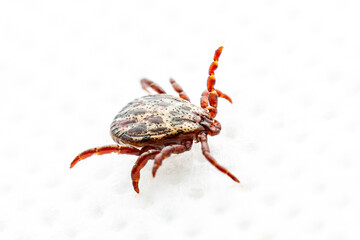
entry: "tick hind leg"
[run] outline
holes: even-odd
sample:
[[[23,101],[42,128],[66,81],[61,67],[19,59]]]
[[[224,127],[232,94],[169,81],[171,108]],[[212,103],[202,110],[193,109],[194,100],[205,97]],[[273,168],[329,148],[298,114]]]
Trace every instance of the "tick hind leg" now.
[[[148,160],[153,159],[156,155],[160,153],[160,150],[156,150],[152,149],[146,152],[142,153],[137,160],[132,169],[131,174],[132,182],[134,190],[138,193],[139,193],[139,190],[138,183],[140,179],[140,170],[147,164]]]
[[[166,92],[157,84],[150,80],[146,79],[141,79],[141,85],[144,90],[150,95],[151,94],[148,89],[150,87],[159,94],[165,94]]]
[[[228,175],[234,181],[239,183],[240,181],[232,174],[225,168],[218,164],[216,160],[211,156],[209,148],[207,141],[207,135],[204,133],[200,133],[198,136],[198,140],[201,142],[202,152],[206,159],[214,166],[219,170],[224,173]]]
[[[183,90],[181,86],[173,79],[170,79],[170,83],[171,83],[174,90],[178,93],[179,93],[179,97],[190,102],[190,100],[188,96]]]
[[[153,177],[155,177],[158,169],[162,164],[162,161],[167,158],[172,154],[178,154],[182,153],[191,149],[192,144],[192,140],[188,140],[190,141],[186,141],[182,144],[176,144],[164,147],[161,151],[161,152],[156,155],[154,165],[152,171]]]
[[[139,156],[142,152],[140,150],[133,147],[128,146],[116,145],[107,145],[109,146],[105,146],[96,148],[92,148],[84,151],[75,157],[75,158],[71,163],[70,168],[74,167],[78,162],[87,158],[95,154],[99,155],[112,153],[125,154],[135,155]]]

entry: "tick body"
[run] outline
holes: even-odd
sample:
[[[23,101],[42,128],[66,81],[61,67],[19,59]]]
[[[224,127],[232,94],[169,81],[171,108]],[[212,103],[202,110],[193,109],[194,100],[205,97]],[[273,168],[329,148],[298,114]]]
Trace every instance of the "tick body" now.
[[[209,70],[209,75],[207,83],[207,89],[202,93],[199,107],[191,103],[189,98],[178,83],[171,79],[170,82],[175,91],[179,94],[179,97],[169,95],[157,84],[147,79],[141,79],[141,86],[150,94],[149,89],[150,87],[158,94],[145,96],[134,100],[126,105],[115,117],[110,128],[110,132],[113,140],[118,144],[89,149],[79,154],[72,162],[70,168],[71,168],[79,161],[89,157],[94,154],[100,155],[115,152],[119,154],[130,154],[138,156],[131,173],[134,190],[139,193],[138,183],[140,179],[140,171],[146,164],[150,160],[154,160],[152,173],[154,178],[158,169],[162,164],[163,160],[173,154],[179,154],[190,150],[193,142],[201,142],[202,152],[206,159],[219,170],[227,175],[238,183],[240,181],[226,169],[217,163],[210,153],[207,139],[207,135],[214,136],[220,133],[221,129],[220,123],[216,120],[218,96],[232,102],[230,97],[218,90],[214,88],[215,82],[214,72],[218,65],[218,59],[221,53],[223,46],[215,50],[214,60],[211,64]]]
[[[159,95],[151,95],[139,98],[131,102],[118,113],[111,125],[111,135],[115,142],[121,144],[123,143],[138,147],[152,146],[155,147],[163,147],[170,144],[179,142],[179,138],[184,139],[195,140],[197,133],[206,130],[202,124],[201,126],[201,121],[211,121],[209,114],[206,110],[192,104],[188,101],[177,97],[165,94]]]

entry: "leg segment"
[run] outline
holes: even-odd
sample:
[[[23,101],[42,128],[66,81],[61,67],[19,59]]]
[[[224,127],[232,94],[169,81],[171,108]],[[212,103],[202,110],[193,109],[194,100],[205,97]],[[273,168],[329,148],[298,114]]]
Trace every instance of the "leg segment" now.
[[[141,79],[141,85],[144,90],[150,95],[150,93],[148,89],[150,87],[159,94],[165,94],[166,92],[157,84],[150,80],[146,79]]]
[[[209,148],[207,141],[207,137],[206,133],[203,132],[198,135],[198,139],[201,143],[202,151],[203,154],[209,162],[219,170],[224,173],[228,175],[234,181],[239,183],[240,181],[232,174],[225,168],[218,164],[215,159],[211,156]]]
[[[211,117],[214,118],[217,114],[217,107],[216,109],[217,103],[217,98],[216,94],[215,97],[212,91],[210,96],[210,94],[209,91],[205,90],[202,94],[200,101],[200,104],[202,108],[204,108],[208,109]],[[210,101],[210,105],[209,107],[209,103]],[[213,102],[216,101],[215,103]],[[212,104],[214,105],[211,105]]]
[[[171,82],[172,86],[177,93],[179,93],[179,97],[190,102],[190,100],[186,93],[184,92],[182,88],[174,79],[170,79],[170,84]]]
[[[156,155],[154,165],[152,171],[153,177],[155,177],[158,169],[162,164],[162,161],[166,158],[167,158],[172,154],[177,154],[182,153],[191,149],[192,144],[192,140],[188,140],[190,141],[185,141],[185,142],[181,144],[177,144],[164,147],[159,154]]]
[[[206,89],[202,94],[201,96],[200,103],[201,108],[204,108],[208,107],[209,103],[208,97],[209,95],[209,93]]]
[[[207,82],[207,90],[203,93],[200,101],[201,105],[202,108],[206,108],[210,111],[210,115],[213,119],[216,116],[217,112],[217,107],[218,97],[224,98],[228,100],[228,101],[232,103],[232,102],[231,98],[227,95],[216,89],[214,87],[216,81],[214,73],[218,66],[218,61],[223,48],[224,47],[219,47],[215,52],[213,60],[214,60],[211,64],[209,68],[209,76]],[[209,98],[207,102],[205,98]]]
[[[146,152],[142,153],[137,160],[132,169],[131,174],[132,182],[134,190],[138,193],[139,193],[139,190],[138,183],[140,179],[140,170],[145,166],[148,161],[148,160],[153,159],[159,152],[160,154],[160,150],[156,150],[152,149]]]
[[[75,158],[71,163],[70,168],[74,167],[78,162],[95,154],[99,155],[112,153],[114,152],[120,154],[126,154],[135,155],[139,156],[141,152],[140,150],[133,147],[117,145],[107,145],[109,146],[105,146],[97,148],[92,148],[84,151],[77,156]]]
[[[232,103],[232,99],[227,95],[221,92],[220,90],[216,89],[214,90],[217,92],[218,96],[227,100],[231,103]]]
[[[207,83],[207,87],[209,92],[216,90],[214,88],[214,86],[216,81],[215,78],[214,73],[218,66],[218,61],[220,56],[222,52],[223,47],[221,45],[215,52],[214,56],[213,61],[210,66],[209,69],[209,75]]]

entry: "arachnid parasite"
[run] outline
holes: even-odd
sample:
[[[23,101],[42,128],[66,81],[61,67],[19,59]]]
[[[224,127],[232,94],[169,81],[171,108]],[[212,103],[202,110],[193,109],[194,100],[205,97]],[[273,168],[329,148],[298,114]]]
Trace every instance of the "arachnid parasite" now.
[[[218,66],[218,60],[223,48],[219,47],[215,52],[214,57],[209,69],[209,76],[207,80],[207,88],[202,94],[200,100],[200,107],[190,103],[190,99],[179,84],[170,78],[170,82],[175,91],[179,94],[179,97],[168,95],[159,85],[148,79],[141,79],[141,87],[150,94],[136,99],[125,106],[115,117],[111,125],[111,135],[113,140],[118,144],[89,149],[77,155],[71,163],[70,168],[74,167],[78,162],[95,154],[99,155],[111,153],[125,154],[129,154],[138,156],[137,160],[132,169],[131,176],[134,190],[139,193],[138,183],[140,179],[140,170],[146,165],[148,161],[153,159],[154,163],[152,173],[154,178],[157,171],[162,164],[163,160],[173,154],[179,154],[191,149],[193,141],[201,143],[202,152],[206,159],[219,170],[227,175],[236,182],[240,181],[225,168],[218,164],[210,152],[207,139],[207,136],[214,136],[219,134],[221,130],[221,125],[215,118],[217,111],[218,97],[223,98],[232,103],[231,97],[214,88],[215,82],[215,77],[214,73]],[[157,94],[151,96],[148,88],[152,88]]]

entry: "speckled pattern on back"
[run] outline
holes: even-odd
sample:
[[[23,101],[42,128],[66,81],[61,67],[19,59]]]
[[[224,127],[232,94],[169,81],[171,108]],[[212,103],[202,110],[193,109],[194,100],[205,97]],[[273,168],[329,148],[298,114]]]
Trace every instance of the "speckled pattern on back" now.
[[[205,130],[199,123],[203,117],[200,116],[209,117],[207,110],[205,110],[183,99],[170,95],[162,94],[160,95],[152,95],[146,96],[136,99],[125,106],[115,117],[111,125],[111,134],[114,140],[119,143],[126,143],[138,146],[142,146],[147,145],[147,143],[155,142],[161,139],[169,139],[178,137],[180,135],[184,135]]]

